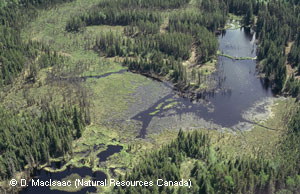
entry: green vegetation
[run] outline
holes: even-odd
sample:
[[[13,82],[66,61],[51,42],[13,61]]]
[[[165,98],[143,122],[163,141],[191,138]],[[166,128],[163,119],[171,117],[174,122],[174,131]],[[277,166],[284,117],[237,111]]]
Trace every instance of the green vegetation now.
[[[299,55],[300,51],[300,35],[298,34],[297,38],[293,45],[292,44],[291,50],[288,56],[288,61],[292,66],[293,67],[297,67],[298,71],[298,75],[299,74],[300,66],[300,53]]]
[[[299,2],[291,0],[285,1],[278,0],[274,1],[238,0],[225,0],[229,13],[242,17],[242,26],[249,28],[253,27],[256,31],[259,42],[258,54],[257,58],[260,62],[259,69],[266,81],[269,82],[275,92],[285,92],[290,94],[297,90],[296,87],[298,80],[294,83],[294,72],[298,73],[298,69],[292,72],[287,72],[286,66],[288,57],[288,62],[292,67],[298,68],[298,63],[297,50],[299,45],[297,40],[299,29],[299,19],[297,19],[299,15]],[[295,44],[292,45],[291,52],[286,52],[286,48],[289,43],[295,41]],[[240,20],[240,18],[230,15],[231,20]],[[227,25],[226,28],[230,28],[232,25]],[[234,28],[237,26],[233,23]]]
[[[88,125],[83,132],[81,138],[68,142],[72,144],[72,155],[67,153],[62,157],[52,156],[67,162],[63,169],[68,165],[93,167],[97,170],[102,170],[109,175],[109,167],[116,167],[118,172],[123,173],[122,167],[131,168],[138,158],[140,153],[146,149],[144,142],[133,140],[139,134],[134,123],[126,123],[121,125],[111,121],[115,119],[123,119],[130,104],[136,101],[131,95],[135,93],[137,87],[146,84],[152,84],[151,80],[131,73],[117,74],[99,79],[88,79],[84,82],[74,79],[83,76],[104,75],[111,72],[115,72],[126,68],[122,67],[120,63],[123,59],[118,57],[110,58],[99,57],[92,49],[92,46],[85,42],[95,42],[99,33],[106,33],[110,32],[123,31],[123,27],[119,26],[97,26],[87,27],[83,33],[79,34],[70,34],[66,36],[64,27],[68,18],[65,13],[72,15],[76,10],[86,6],[91,6],[91,2],[80,1],[60,5],[56,9],[38,10],[39,16],[32,22],[22,30],[22,38],[26,41],[31,40],[46,45],[52,58],[56,53],[58,60],[51,65],[43,68],[37,68],[35,81],[26,82],[23,78],[28,74],[30,68],[24,67],[25,73],[21,72],[20,75],[13,84],[9,85],[10,90],[1,92],[1,104],[12,109],[11,111],[32,112],[38,111],[43,103],[47,102],[54,104],[63,109],[70,105],[79,107],[78,111],[87,116],[90,115],[91,125]],[[94,146],[100,144],[115,144],[122,145],[124,148],[119,155],[107,160],[104,166],[96,167],[98,161],[97,154],[105,149],[105,147],[101,148],[96,152],[92,151]],[[126,151],[129,145],[134,150],[128,154]],[[43,61],[41,57],[37,57],[36,62]],[[4,182],[0,182],[3,187],[9,186]],[[81,154],[85,152],[88,156]],[[147,147],[152,146],[147,143]],[[139,149],[142,145],[143,149]]]
[[[298,133],[299,127],[299,103],[295,106],[291,106],[291,110],[284,113],[282,118],[293,117],[288,122],[288,129],[281,132],[282,139],[274,142],[263,147],[261,151],[248,149],[247,152],[240,152],[243,146],[233,145],[237,152],[229,153],[224,152],[229,151],[229,147],[224,149],[224,143],[229,144],[233,141],[237,141],[242,137],[224,134],[214,135],[210,132],[200,131],[196,130],[189,133],[185,133],[180,130],[176,139],[169,144],[164,146],[158,150],[146,155],[145,159],[133,168],[132,172],[121,177],[120,180],[127,180],[132,181],[141,176],[142,180],[155,181],[159,178],[166,180],[180,181],[183,178],[190,178],[192,182],[192,187],[157,187],[155,184],[151,187],[114,187],[115,193],[258,193],[262,192],[279,193],[284,191],[293,193],[299,190],[299,167],[297,164],[299,161],[299,150],[293,147],[299,144],[300,137]],[[273,153],[267,152],[264,148],[271,148]],[[252,148],[256,148],[257,143],[256,141]],[[276,144],[278,150],[272,149]],[[280,126],[286,127],[283,122]],[[269,120],[270,124],[275,122]],[[223,137],[232,137],[230,139]],[[266,141],[266,138],[260,141]]]
[[[256,30],[258,37],[260,41],[260,45],[258,51],[258,60],[261,61],[261,65],[260,69],[265,75],[266,80],[271,81],[274,90],[280,91],[284,89],[284,85],[287,78],[288,77],[286,65],[286,60],[288,53],[285,53],[285,47],[288,45],[289,41],[294,41],[297,37],[299,30],[299,20],[297,20],[299,13],[299,9],[294,9],[295,7],[299,7],[299,3],[292,1],[270,1],[267,5],[264,3],[259,4],[259,7],[257,11],[258,17],[256,25]],[[290,62],[293,63],[293,57],[290,57]],[[292,9],[296,11],[287,11]],[[292,56],[293,54],[289,55]]]
[[[241,28],[241,26],[243,22],[243,17],[241,16],[236,15],[229,13],[229,20],[228,18],[229,22],[228,21],[226,25],[225,24],[225,29],[237,29]]]
[[[123,33],[103,33],[98,36],[94,44],[94,48],[96,52],[108,57],[114,57],[118,56],[123,58],[123,65],[127,66],[130,70],[156,77],[165,77],[182,86],[190,85],[193,81],[193,87],[198,88],[205,77],[203,71],[190,67],[199,64],[203,64],[213,59],[216,55],[218,45],[216,37],[212,34],[219,28],[224,26],[226,19],[226,15],[220,13],[225,4],[207,4],[203,1],[192,2],[197,4],[196,9],[204,14],[190,12],[196,7],[190,8],[183,8],[190,1],[157,1],[153,2],[147,1],[136,1],[124,0],[122,1],[102,1],[95,7],[90,10],[71,18],[67,23],[66,30],[76,32],[81,31],[85,31],[84,27],[94,25],[117,25],[126,26]],[[168,15],[169,20],[165,28],[164,33],[158,33],[162,24],[161,15]],[[168,9],[181,8],[180,15],[168,11]],[[188,66],[183,65],[184,60],[190,60],[194,62]],[[190,68],[194,69],[191,76]],[[210,23],[207,22],[209,18]]]
[[[19,115],[11,112],[5,108],[1,108],[0,118],[2,122],[0,130],[0,147],[1,151],[0,162],[1,173],[0,176],[1,180],[12,177],[16,172],[24,170],[25,165],[29,165],[29,168],[33,168],[36,164],[49,162],[50,157],[57,157],[72,153],[72,139],[80,138],[85,124],[84,117],[74,107],[74,110],[66,108],[61,111],[56,108],[51,108],[46,106],[41,110],[42,112],[35,115],[30,115],[26,113]],[[39,117],[38,114],[42,114]]]
[[[225,54],[219,54],[217,55],[222,56],[235,60],[255,60],[258,58],[256,57],[236,57]]]
[[[156,111],[149,113],[149,115],[153,116],[160,112],[160,110],[156,110]]]
[[[168,104],[163,107],[163,109],[168,109],[173,107],[177,105],[179,103],[177,102],[172,102]]]
[[[54,65],[53,57],[48,55],[52,55],[45,45],[40,44],[35,42],[31,42],[25,43],[21,40],[20,35],[22,27],[26,24],[28,19],[36,16],[37,12],[36,7],[44,7],[51,6],[57,3],[65,2],[71,0],[60,0],[52,1],[46,0],[37,2],[32,0],[26,0],[19,3],[16,1],[10,1],[5,3],[1,2],[0,7],[0,62],[1,66],[0,73],[0,88],[5,85],[12,84],[14,80],[24,68],[26,65],[30,67],[31,73],[30,71],[29,79],[34,79],[33,77],[36,71],[36,68],[40,67],[43,68],[49,65]],[[42,58],[41,64],[37,65],[34,62],[39,55],[45,53]],[[54,58],[56,57],[56,53],[54,53]]]
[[[215,68],[218,55],[238,60],[257,60],[249,57],[235,57],[218,53],[218,43],[216,34],[228,26],[227,20],[235,21],[231,27],[236,28],[242,26],[255,29],[258,35],[259,47],[257,58],[260,62],[259,69],[272,84],[274,89],[297,96],[299,92],[299,51],[300,45],[299,26],[299,1],[213,0],[138,0],[54,0],[0,1],[0,181],[1,188],[7,188],[7,180],[12,177],[24,177],[21,172],[47,166],[50,161],[63,159],[66,163],[61,170],[45,169],[51,171],[65,170],[67,165],[90,168],[103,171],[111,178],[110,168],[116,168],[116,174],[127,180],[164,178],[170,180],[185,179],[192,178],[193,188],[143,188],[114,188],[114,192],[125,193],[276,193],[290,192],[295,193],[299,191],[299,152],[295,147],[299,144],[299,110],[294,103],[287,105],[280,101],[273,110],[274,115],[264,123],[258,123],[250,132],[224,132],[200,130],[189,133],[180,131],[177,138],[177,131],[170,129],[148,135],[146,140],[138,138],[140,122],[130,119],[140,110],[145,110],[165,94],[151,80],[139,75],[126,72],[103,77],[99,79],[81,77],[98,76],[126,69],[163,80],[168,78],[180,89],[189,89],[197,91],[209,89],[205,82]],[[123,150],[100,164],[97,155],[108,147],[106,145],[122,145]],[[150,116],[154,116],[162,110],[174,108],[177,104],[170,99],[157,106]],[[149,87],[154,92],[145,93],[140,87]],[[75,191],[74,188],[50,188],[57,190]],[[286,63],[293,69],[292,73],[286,71]],[[74,179],[79,176],[74,174],[65,179]],[[290,45],[290,51],[286,52],[286,45]],[[111,192],[110,188],[104,188],[107,193]],[[144,155],[150,151],[154,149],[153,153]],[[98,193],[104,192],[99,188]]]
[[[64,109],[60,106],[55,106],[44,98],[39,101],[30,97],[26,86],[23,92],[23,97],[26,101],[25,108],[19,109],[15,107],[10,107],[5,104],[0,109],[1,113],[0,140],[0,151],[1,149],[0,162],[1,170],[0,179],[3,180],[10,178],[18,172],[22,171],[25,167],[30,170],[41,163],[49,162],[51,157],[55,157],[71,155],[72,151],[72,140],[80,138],[85,125],[89,123],[88,107],[82,107],[80,109],[65,104]],[[0,73],[1,101],[5,100],[13,89],[10,88],[16,84],[16,79],[22,71],[23,82],[26,84],[34,84],[37,80],[38,72],[46,68],[50,68],[56,65],[63,63],[65,59],[47,46],[42,43],[30,41],[25,43],[20,37],[22,26],[27,23],[27,19],[31,17],[35,17],[38,9],[55,5],[67,1],[39,1],[39,2],[27,0],[18,3],[18,1],[10,1],[6,3],[1,2],[0,7],[0,21],[1,19],[0,34],[0,59],[1,69]],[[29,112],[26,108],[35,106],[39,104],[39,108],[34,108]]]
[[[298,96],[300,89],[299,76],[298,78],[294,78],[300,74],[300,57],[299,53],[300,45],[300,35],[298,34],[296,41],[293,43],[290,51],[288,55],[288,60],[289,66],[290,64],[293,69],[296,69],[295,73],[292,73],[288,78],[285,84],[285,86],[284,91],[292,95],[293,96]]]
[[[163,105],[165,103],[163,102],[159,104],[155,109],[159,110]]]

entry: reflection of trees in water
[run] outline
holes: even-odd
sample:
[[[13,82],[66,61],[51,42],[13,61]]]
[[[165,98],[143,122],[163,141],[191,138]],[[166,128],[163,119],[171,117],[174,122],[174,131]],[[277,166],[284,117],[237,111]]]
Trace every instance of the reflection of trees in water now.
[[[215,97],[216,93],[220,93],[219,92],[223,95],[230,95],[231,93],[231,89],[222,87],[226,79],[226,76],[224,70],[224,63],[221,56],[220,58],[219,56],[219,63],[216,64],[216,68],[217,70],[211,74],[207,75],[205,75],[201,74],[201,83],[202,83],[207,86],[207,87],[198,91],[192,90],[180,91],[182,92],[181,96],[183,97],[187,97],[193,100],[199,101],[200,100],[208,100]]]

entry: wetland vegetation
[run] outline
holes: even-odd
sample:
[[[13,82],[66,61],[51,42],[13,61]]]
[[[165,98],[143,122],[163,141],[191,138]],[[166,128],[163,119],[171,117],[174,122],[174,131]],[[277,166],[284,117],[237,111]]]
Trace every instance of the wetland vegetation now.
[[[300,193],[299,141],[300,113],[299,105],[300,35],[300,5],[298,0],[275,0],[271,1],[245,0],[90,0],[26,0],[10,1],[0,0],[0,193],[18,193],[23,194],[46,193],[181,193]],[[100,181],[113,178],[123,181],[135,181],[139,180],[154,181],[159,178],[170,181],[191,180],[192,187],[159,187],[155,185],[150,187],[58,187],[11,187],[8,182],[13,178],[17,180],[46,181],[50,179],[61,181],[80,179]]]

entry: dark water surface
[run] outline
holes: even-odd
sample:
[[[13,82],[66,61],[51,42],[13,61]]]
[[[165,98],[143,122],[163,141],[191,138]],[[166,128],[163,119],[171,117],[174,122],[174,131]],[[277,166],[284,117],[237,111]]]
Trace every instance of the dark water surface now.
[[[173,92],[162,98],[155,103],[148,109],[137,114],[132,119],[137,120],[142,122],[142,128],[138,137],[144,138],[147,134],[147,128],[153,117],[150,113],[155,112],[158,105],[162,103],[165,105],[172,102],[179,103],[174,107],[164,110],[160,107],[160,111],[154,116],[159,117],[164,117],[166,112],[173,110],[169,115],[179,115],[187,113],[193,113],[199,117],[225,127],[231,127],[246,119],[242,118],[242,113],[254,105],[258,101],[264,98],[273,96],[271,90],[265,87],[261,80],[258,77],[256,71],[256,61],[252,60],[233,60],[219,55],[219,63],[217,67],[217,71],[216,76],[222,76],[224,80],[219,91],[204,96],[204,98],[212,109],[208,108],[207,103],[192,103],[189,99],[180,97]],[[242,28],[237,30],[228,30],[219,36],[220,52],[226,54],[236,57],[256,57],[256,46],[254,42],[255,38],[250,33],[246,33]],[[39,179],[45,181],[49,181],[49,179],[60,180],[74,173],[78,173],[81,177],[90,176],[97,180],[104,180],[107,178],[106,174],[100,171],[93,173],[91,169],[85,167],[81,168],[69,168],[62,172],[54,173],[50,173],[44,170],[35,171],[34,180]],[[29,182],[29,186],[21,191],[20,194],[67,194],[67,192],[52,190],[48,187],[32,187]],[[122,146],[109,145],[107,149],[97,155],[100,162],[104,162],[107,158],[115,153],[119,153],[122,149]],[[75,194],[84,194],[88,191],[95,192],[97,188],[89,187],[77,192]],[[105,77],[111,74],[112,73],[99,76],[90,76],[79,78],[84,81],[89,78],[96,78]],[[61,167],[61,163],[51,164],[54,169]],[[121,70],[119,73],[123,73],[125,70]]]
[[[55,180],[61,180],[72,174],[77,174],[84,178],[85,176],[89,176],[93,177],[93,180],[102,181],[103,181],[107,178],[106,174],[100,171],[92,172],[91,168],[84,167],[80,167],[82,168],[66,168],[68,169],[62,172],[51,173],[42,169],[35,172],[34,171],[35,176],[34,176],[33,180],[38,181],[36,180],[43,181],[49,181],[50,179]],[[57,190],[50,190],[50,187],[32,186],[31,183],[33,182],[28,182],[28,187],[20,191],[19,194],[65,194],[70,192],[61,191]],[[87,191],[91,192],[95,192],[97,188],[93,187],[86,187],[81,190],[76,192],[72,192],[72,193],[77,194],[86,194]]]
[[[59,161],[55,162],[51,162],[51,163],[50,167],[55,170],[56,169],[60,169],[64,164],[64,162],[62,161]]]
[[[177,106],[172,109],[176,111],[175,115],[187,113],[193,113],[199,117],[223,127],[231,127],[241,122],[247,121],[242,117],[242,113],[251,107],[257,102],[267,97],[272,97],[273,95],[271,89],[267,88],[257,74],[256,69],[256,60],[235,60],[225,57],[219,55],[218,60],[217,71],[215,76],[222,76],[223,80],[218,91],[205,95],[204,97],[208,102],[209,106],[214,110],[212,111],[203,103],[193,103],[188,99],[179,97],[175,97],[175,94],[170,94],[160,100],[147,110],[139,113],[132,118],[143,122],[139,137],[144,138],[147,133],[147,128],[153,117],[149,114],[156,110],[157,105],[163,102],[167,99],[174,98],[173,102],[178,102]],[[256,57],[256,52],[255,35],[244,31],[244,29],[238,29],[236,30],[227,30],[219,36],[219,43],[221,53],[237,57]],[[154,116],[163,117],[167,110],[162,110]]]
[[[108,157],[116,153],[119,153],[123,148],[122,146],[116,145],[108,145],[108,146],[107,150],[101,152],[96,156],[99,158],[99,162],[103,162],[107,160]]]
[[[89,176],[93,177],[93,180],[98,181],[103,181],[107,179],[107,175],[104,173],[100,171],[92,172],[91,168],[84,167],[80,167],[82,168],[68,168],[64,171],[61,172],[51,173],[42,169],[34,172],[34,176],[33,180],[35,181],[39,179],[41,181],[49,181],[50,179],[55,180],[61,180],[71,175],[72,174],[77,174],[82,178]],[[70,192],[68,192],[55,190],[50,190],[50,187],[40,187],[32,186],[32,182],[28,182],[28,187],[19,192],[19,194],[65,194]],[[106,161],[107,158],[112,155],[121,151],[123,147],[118,145],[109,145],[107,149],[107,150],[101,152],[97,155],[100,159],[98,160],[101,162]],[[77,192],[73,192],[71,193],[78,194],[86,194],[87,191],[91,192],[95,192],[97,188],[93,187],[87,187]],[[61,168],[62,164],[61,162],[53,162],[52,161],[51,166],[53,169],[57,169]]]

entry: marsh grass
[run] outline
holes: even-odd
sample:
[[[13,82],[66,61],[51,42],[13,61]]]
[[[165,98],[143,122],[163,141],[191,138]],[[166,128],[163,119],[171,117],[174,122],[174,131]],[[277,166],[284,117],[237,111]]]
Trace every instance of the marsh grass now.
[[[117,168],[117,174],[124,174],[128,171],[150,150],[157,149],[175,139],[178,131],[173,129],[164,129],[158,134],[149,134],[146,139],[135,138],[139,133],[138,123],[133,121],[126,117],[130,104],[137,102],[132,96],[137,88],[153,81],[136,74],[126,72],[122,74],[115,74],[99,79],[89,79],[80,85],[87,90],[92,120],[90,125],[86,127],[81,138],[73,142],[73,154],[65,157],[69,160],[62,170],[68,165],[92,167],[93,171],[101,170],[110,176],[109,168]],[[80,76],[103,75],[110,72],[117,72],[123,68],[117,58],[109,58],[101,57],[101,53],[96,53],[92,48],[98,32],[123,32],[123,26],[91,26],[76,34],[65,32],[65,25],[69,18],[96,5],[101,0],[78,0],[60,5],[53,9],[40,10],[38,18],[25,29],[22,36],[25,40],[29,39],[39,41],[49,45],[54,50],[68,58],[67,63],[63,64],[62,73],[67,73],[80,68],[74,75]],[[273,116],[261,124],[270,128],[274,128],[278,130],[270,130],[257,125],[250,131],[238,132],[227,131],[223,132],[215,131],[208,131],[214,142],[214,146],[219,148],[225,154],[236,157],[242,154],[253,155],[259,151],[271,153],[285,129],[282,118],[285,114],[284,109],[287,101],[278,101],[272,108]],[[16,84],[13,89],[4,99],[2,103],[15,109],[35,111],[38,109],[38,103],[28,107],[28,101],[24,96],[25,92],[32,99],[39,102],[44,98],[57,104],[61,105],[66,94],[68,94],[69,104],[74,103],[76,96],[78,83],[47,83],[47,76],[52,69],[43,69],[39,72],[37,84]],[[98,154],[106,149],[108,145],[119,145],[124,147],[120,153],[111,156],[103,163],[99,164]],[[193,67],[207,75],[215,71],[216,58],[205,64]],[[173,107],[177,105],[170,99],[156,106],[156,111],[150,114],[156,115],[159,110]],[[181,164],[183,177],[188,178],[193,162],[192,160],[188,160]],[[193,9],[195,1],[191,0],[186,9]],[[104,146],[94,151],[94,146],[104,144]],[[238,58],[242,60],[256,60],[253,58]],[[237,60],[238,59],[231,56],[221,55]],[[230,17],[236,21],[241,18]],[[72,175],[68,178],[73,178],[77,175]],[[190,68],[187,73],[192,73]],[[200,88],[206,88],[202,84]],[[105,188],[109,192],[109,188]]]

